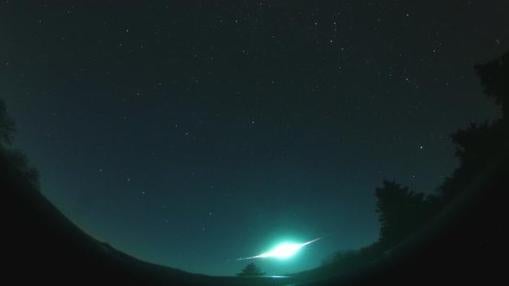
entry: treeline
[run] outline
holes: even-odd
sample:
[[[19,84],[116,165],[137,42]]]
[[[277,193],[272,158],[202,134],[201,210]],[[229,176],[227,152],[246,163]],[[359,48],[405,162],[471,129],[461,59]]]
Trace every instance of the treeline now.
[[[357,250],[337,253],[323,264],[347,270],[372,262],[389,252],[412,234],[424,227],[438,214],[470,187],[473,181],[500,159],[506,158],[509,151],[509,124],[507,118],[509,111],[509,51],[500,57],[487,63],[474,66],[485,94],[494,101],[501,111],[501,117],[493,122],[472,123],[467,128],[458,130],[450,136],[455,148],[455,155],[459,161],[459,166],[439,187],[437,191],[431,194],[425,194],[412,191],[407,187],[392,181],[384,181],[380,187],[375,190],[376,202],[376,209],[380,226],[378,241],[367,247]],[[509,190],[509,184],[505,178],[497,178],[482,185],[482,191],[486,193],[503,190]],[[509,166],[498,166],[508,171]],[[507,165],[507,161],[501,160],[502,164]]]

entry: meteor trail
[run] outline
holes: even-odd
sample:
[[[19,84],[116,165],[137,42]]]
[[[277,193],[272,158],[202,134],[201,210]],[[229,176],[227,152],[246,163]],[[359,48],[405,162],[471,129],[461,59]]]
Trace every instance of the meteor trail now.
[[[263,258],[267,258],[286,259],[292,257],[304,247],[321,239],[320,237],[313,240],[304,243],[300,243],[284,242],[279,244],[270,250],[255,256],[236,259],[239,261],[243,260],[247,260]]]

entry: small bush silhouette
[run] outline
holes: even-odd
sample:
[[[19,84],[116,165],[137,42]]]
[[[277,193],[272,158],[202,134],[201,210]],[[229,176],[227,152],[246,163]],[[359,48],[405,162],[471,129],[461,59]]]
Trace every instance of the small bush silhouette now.
[[[249,263],[238,275],[238,276],[245,277],[251,277],[262,276],[266,273],[263,273],[259,267],[254,263]]]

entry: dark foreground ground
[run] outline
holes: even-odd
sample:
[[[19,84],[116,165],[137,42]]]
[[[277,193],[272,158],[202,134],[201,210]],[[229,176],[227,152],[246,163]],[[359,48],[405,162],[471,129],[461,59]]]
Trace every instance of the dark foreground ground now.
[[[2,180],[2,228],[2,285],[33,285],[34,281],[39,285],[298,285],[302,284],[321,285],[455,285],[464,282],[475,285],[506,284],[507,264],[502,253],[507,241],[503,233],[507,231],[505,189],[496,187],[493,182],[506,182],[509,172],[495,165],[492,169],[473,181],[471,189],[466,196],[439,218],[437,224],[397,248],[390,251],[376,263],[354,273],[343,273],[333,265],[294,275],[290,278],[258,278],[212,277],[187,273],[179,270],[143,262],[122,253],[88,236],[69,221],[42,196],[27,184],[8,177]]]

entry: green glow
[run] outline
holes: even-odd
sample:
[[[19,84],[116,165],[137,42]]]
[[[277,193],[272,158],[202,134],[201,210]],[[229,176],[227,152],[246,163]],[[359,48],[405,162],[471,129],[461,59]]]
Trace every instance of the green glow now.
[[[299,252],[305,245],[306,244],[300,243],[283,242],[279,244],[269,251],[261,254],[258,256],[261,258],[268,258],[270,257],[280,259],[287,259],[293,256]]]
[[[303,247],[308,245],[319,240],[321,238],[318,238],[304,243],[284,242],[280,243],[270,250],[261,254],[255,256],[243,258],[239,258],[238,260],[258,259],[261,258],[273,258],[283,260],[289,259],[298,253]]]

